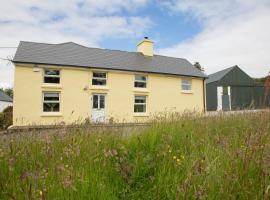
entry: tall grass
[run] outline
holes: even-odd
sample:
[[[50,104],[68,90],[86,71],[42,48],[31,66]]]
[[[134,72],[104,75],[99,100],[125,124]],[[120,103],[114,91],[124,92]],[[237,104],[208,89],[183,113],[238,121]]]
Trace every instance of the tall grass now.
[[[18,134],[6,136],[0,136],[0,199],[106,199],[189,199],[270,199],[270,112],[261,112],[228,116],[202,117],[187,116],[170,119],[156,120],[151,127],[137,134],[122,136],[113,131],[103,134],[90,133],[83,129],[70,130],[66,133],[27,134]]]

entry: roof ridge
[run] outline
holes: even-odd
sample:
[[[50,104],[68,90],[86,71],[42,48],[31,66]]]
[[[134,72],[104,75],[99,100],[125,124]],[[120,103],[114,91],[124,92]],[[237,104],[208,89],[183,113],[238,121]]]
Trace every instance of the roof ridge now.
[[[154,54],[154,56],[158,56],[163,57],[171,58],[184,60],[189,62],[187,59],[183,58],[175,57],[163,55],[158,54]]]
[[[238,67],[237,66],[236,64],[235,66],[229,67],[216,72],[208,75],[210,76],[215,75],[215,74],[223,72],[228,70],[228,72],[231,71],[234,67]]]
[[[111,49],[96,47],[90,47],[83,45],[73,42],[67,42],[70,43],[86,48],[91,49],[105,50],[112,51],[118,51],[128,53],[137,53],[139,52],[131,51],[127,51],[115,49]]]
[[[21,40],[20,43],[23,43],[21,42],[26,43],[34,43],[39,44],[52,45],[58,45],[56,44],[49,43],[41,42],[37,42],[25,41]],[[58,43],[61,44],[63,43]],[[67,41],[66,43],[68,43]]]

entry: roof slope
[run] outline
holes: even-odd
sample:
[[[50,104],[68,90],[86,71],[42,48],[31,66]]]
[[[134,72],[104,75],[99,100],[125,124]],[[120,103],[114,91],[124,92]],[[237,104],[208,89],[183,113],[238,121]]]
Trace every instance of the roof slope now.
[[[12,102],[12,98],[4,93],[5,92],[0,91],[0,101],[11,102]]]
[[[217,72],[209,75],[208,77],[210,77],[206,80],[206,84],[208,83],[215,82],[220,80],[227,74],[236,67],[238,66],[232,66],[234,67],[227,68],[223,70]]]
[[[167,74],[201,77],[206,78],[207,76],[199,70],[195,68],[192,64],[185,59],[168,57],[164,56],[156,55],[152,57],[144,57],[141,53],[133,52],[128,52],[116,50],[111,50],[85,47],[71,42],[59,44],[49,44],[29,42],[20,42],[15,56],[13,60],[14,63],[24,63],[47,64],[80,67],[93,68],[108,69],[129,71],[144,72]]]

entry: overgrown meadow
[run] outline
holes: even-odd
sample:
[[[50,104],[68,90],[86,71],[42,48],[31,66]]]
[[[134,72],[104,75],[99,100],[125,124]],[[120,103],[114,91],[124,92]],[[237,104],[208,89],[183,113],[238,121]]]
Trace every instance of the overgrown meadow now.
[[[84,199],[103,200],[126,199],[130,200],[145,199],[253,199],[270,199],[270,112],[258,112],[254,113],[231,115],[222,115],[207,117],[190,115],[159,118],[155,119],[150,127],[131,134],[121,134],[114,130],[108,130],[101,133],[96,133],[85,128],[81,128],[67,131],[60,130],[55,133],[27,133],[6,135],[0,136],[0,199]]]

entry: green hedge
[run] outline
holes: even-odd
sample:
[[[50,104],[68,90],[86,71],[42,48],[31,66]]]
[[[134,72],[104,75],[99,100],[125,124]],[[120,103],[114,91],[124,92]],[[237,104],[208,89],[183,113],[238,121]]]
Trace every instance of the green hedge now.
[[[12,110],[13,110],[11,106],[8,107],[3,110],[3,112],[0,112],[0,130],[3,129],[7,129],[11,124],[12,126],[13,117]]]

